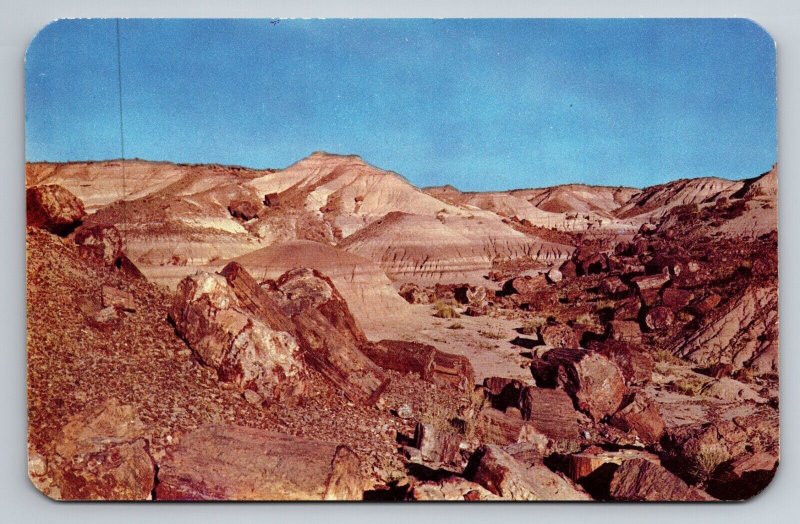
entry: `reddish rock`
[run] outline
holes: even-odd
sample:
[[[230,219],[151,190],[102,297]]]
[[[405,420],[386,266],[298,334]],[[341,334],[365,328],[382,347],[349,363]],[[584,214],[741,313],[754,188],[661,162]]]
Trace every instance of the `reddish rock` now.
[[[496,445],[486,445],[480,447],[472,456],[465,472],[465,478],[481,485],[494,494],[508,500],[542,500],[546,501],[565,500],[591,500],[588,495],[565,478],[553,472],[543,465],[538,464],[528,465],[519,462]]]
[[[708,493],[722,500],[746,500],[758,494],[773,480],[778,464],[778,457],[771,453],[760,452],[742,456],[725,464],[715,472],[708,485]]]
[[[622,372],[613,362],[599,353],[577,349],[557,348],[549,351],[532,363],[531,369],[539,387],[561,387],[572,397],[578,408],[591,416],[593,420],[597,421],[616,412],[622,402],[627,390]]]
[[[230,202],[228,209],[230,213],[233,217],[243,221],[248,221],[257,218],[262,208],[262,206],[257,203],[252,201],[239,199]]]
[[[85,216],[85,211],[82,201],[62,186],[56,185],[43,185],[28,188],[26,192],[27,226],[44,229],[59,235],[66,235],[76,228]]]
[[[662,292],[661,301],[662,305],[676,312],[684,308],[692,301],[694,297],[693,293],[687,290],[671,287],[667,287]]]
[[[365,486],[358,456],[348,447],[334,443],[314,441],[280,433],[231,425],[206,425],[185,435],[176,448],[170,451],[159,466],[156,494],[158,500],[253,500],[257,501],[318,500],[361,500]]]
[[[609,338],[615,341],[620,341],[635,344],[641,344],[642,340],[641,328],[637,322],[633,321],[613,320],[607,324],[607,333]]]
[[[456,501],[460,500],[469,501],[500,500],[498,496],[490,492],[480,485],[457,476],[451,476],[439,481],[427,481],[414,485],[409,491],[405,500],[416,501]]]
[[[627,285],[617,276],[612,276],[601,281],[599,288],[601,292],[611,297],[621,297],[625,295],[630,291]]]
[[[520,408],[520,395],[525,386],[523,382],[515,379],[496,377],[490,377],[485,379],[483,385],[488,395],[493,408],[505,411],[509,408]]]
[[[224,276],[200,272],[181,280],[170,315],[178,332],[202,361],[217,371],[220,380],[236,384],[241,390],[254,389],[266,398],[280,398],[290,393],[303,382],[305,368],[298,342],[289,332],[277,329],[265,323],[266,317],[257,317],[244,308]]]
[[[482,286],[478,286],[474,288],[467,288],[465,293],[466,297],[466,303],[472,306],[481,306],[485,303],[487,295],[486,288]]]
[[[552,284],[558,283],[563,280],[564,276],[560,270],[556,268],[551,268],[546,274],[547,280]]]
[[[466,307],[463,313],[465,316],[474,317],[481,316],[485,315],[488,311],[486,306],[480,305],[470,305]]]
[[[651,379],[655,364],[654,360],[650,354],[637,345],[611,339],[601,341],[597,341],[590,344],[589,348],[598,352],[610,359],[620,368],[628,384],[641,385],[648,383]]]
[[[649,310],[645,316],[645,325],[651,330],[657,331],[665,329],[672,326],[675,319],[672,310],[663,306],[658,306]]]
[[[522,417],[538,431],[549,439],[548,452],[568,453],[579,450],[582,443],[580,436],[580,420],[586,417],[574,409],[572,400],[563,390],[531,387],[525,387],[520,394],[519,403]]]
[[[418,423],[415,429],[414,442],[414,447],[420,450],[421,457],[424,461],[429,462],[449,464],[457,464],[461,463],[460,447],[462,440],[461,436],[453,432],[446,431],[429,424]]]
[[[588,251],[580,248],[575,254],[573,258],[577,265],[579,275],[589,275],[602,273],[608,271],[609,267],[607,257],[600,253]]]
[[[547,285],[547,281],[545,276],[541,274],[534,276],[530,276],[528,275],[514,278],[507,281],[503,287],[503,292],[506,294],[532,295]]]
[[[74,240],[79,247],[79,253],[90,258],[101,261],[106,265],[111,266],[118,262],[122,256],[123,240],[120,232],[116,227],[109,225],[99,225],[101,226],[84,227],[80,228],[76,233]]]
[[[558,268],[563,278],[568,278],[568,279],[577,277],[577,264],[572,260],[567,260]]]
[[[363,352],[374,362],[383,369],[389,369],[406,374],[411,373],[417,373],[423,379],[437,384],[454,387],[462,391],[472,391],[475,384],[475,378],[474,371],[470,362],[466,357],[443,352],[430,345],[414,342],[390,340],[383,340],[374,344],[365,344],[362,348]]]
[[[482,442],[503,445],[523,442],[534,443],[543,454],[548,448],[550,443],[547,437],[541,433],[532,425],[523,420],[519,414],[513,412],[513,408],[505,412],[492,408],[483,408],[477,416],[476,437]]]
[[[55,445],[55,453],[70,461],[75,457],[99,451],[111,445],[136,441],[144,436],[144,425],[132,406],[120,403],[117,399],[112,397],[101,404],[71,416],[58,434]]]
[[[428,304],[430,301],[428,294],[419,285],[412,283],[404,283],[399,290],[399,294],[408,302],[412,304]]]
[[[567,455],[563,458],[563,470],[567,477],[582,486],[597,499],[604,500],[609,499],[609,486],[614,473],[618,467],[626,461],[634,459],[643,459],[656,464],[660,464],[658,457],[646,451],[631,449],[621,449],[617,451],[609,451],[593,446],[591,446],[580,452]]]
[[[544,345],[555,347],[566,347],[568,348],[579,347],[579,340],[577,335],[573,329],[568,326],[561,324],[547,324],[540,329],[540,336]]]
[[[718,294],[712,293],[692,304],[691,309],[694,313],[701,316],[705,316],[716,308],[721,301],[721,298]]]
[[[648,223],[643,223],[640,227],[638,231],[639,235],[651,235],[658,231],[658,227],[656,224]]]
[[[609,491],[613,499],[623,501],[667,501],[671,502],[686,501],[708,501],[716,499],[698,489],[691,487],[682,480],[661,466],[648,460],[639,458],[625,461],[615,472],[611,481]]]
[[[661,274],[634,277],[631,280],[639,295],[645,304],[649,306],[653,304],[657,298],[660,290],[670,279],[669,275]]]
[[[626,405],[611,417],[609,424],[627,433],[635,433],[643,443],[650,445],[658,443],[665,430],[664,421],[658,408],[647,395],[638,390]]]
[[[136,305],[134,297],[130,292],[122,290],[109,286],[102,286],[101,291],[101,301],[104,308],[111,307],[124,311],[132,312],[136,310]]]
[[[636,298],[630,298],[620,302],[615,306],[613,319],[617,321],[624,320],[637,320],[641,306],[640,301]]]

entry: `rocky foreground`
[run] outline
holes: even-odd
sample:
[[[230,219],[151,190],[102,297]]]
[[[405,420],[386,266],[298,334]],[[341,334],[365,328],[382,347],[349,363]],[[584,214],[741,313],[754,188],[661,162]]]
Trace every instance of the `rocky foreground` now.
[[[747,499],[762,490],[774,475],[779,459],[777,296],[777,234],[768,215],[774,214],[776,172],[754,180],[717,187],[697,200],[698,185],[604,192],[593,208],[584,188],[517,195],[507,202],[527,213],[490,220],[510,239],[502,257],[493,256],[481,282],[433,283],[424,269],[419,279],[376,240],[422,220],[399,209],[377,218],[387,190],[361,201],[364,209],[343,217],[348,201],[341,194],[323,210],[343,238],[331,240],[349,252],[340,258],[333,245],[295,239],[283,253],[315,249],[331,274],[312,266],[281,267],[282,259],[254,244],[248,257],[186,272],[173,290],[152,282],[127,253],[128,231],[114,220],[114,195],[96,194],[88,216],[83,201],[61,186],[46,183],[28,188],[28,353],[29,475],[39,490],[56,499],[191,500],[553,500],[698,501]],[[499,318],[516,326],[513,336],[485,327],[476,336],[513,345],[523,377],[489,376],[463,347],[453,353],[409,337],[380,340],[362,327],[370,306],[426,312],[420,321],[454,336],[471,328],[466,319],[480,319],[486,327]],[[547,213],[564,213],[573,208],[613,222],[618,214],[646,216],[639,228],[577,232],[537,225],[529,219],[540,214],[533,201]],[[253,188],[288,202],[313,198],[286,181],[305,179],[319,157],[276,180],[254,178]],[[428,192],[452,202],[451,215],[466,212],[464,206],[500,208],[502,195],[475,196],[442,189]],[[225,219],[250,226],[276,220],[276,215],[231,201]],[[436,260],[464,261],[472,270],[486,261],[457,243],[437,254]],[[353,276],[370,262],[386,270],[382,273],[360,282]],[[433,219],[439,226],[476,218]],[[540,253],[516,249],[534,242]],[[387,273],[399,291],[388,293]],[[137,242],[153,232],[141,226]],[[440,204],[421,199],[435,214]],[[351,270],[337,271],[336,259]]]

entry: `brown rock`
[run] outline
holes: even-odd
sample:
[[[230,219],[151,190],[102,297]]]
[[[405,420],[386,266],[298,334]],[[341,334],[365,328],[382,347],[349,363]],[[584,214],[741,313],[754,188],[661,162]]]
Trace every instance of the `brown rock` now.
[[[746,500],[758,494],[773,480],[778,464],[778,457],[771,453],[760,452],[742,456],[725,464],[715,472],[708,485],[708,493],[722,500]]]
[[[650,354],[637,345],[611,339],[593,342],[589,346],[589,348],[598,352],[610,359],[620,368],[627,383],[635,385],[642,385],[648,383],[651,379],[655,364],[654,360]]]
[[[120,404],[117,399],[112,397],[100,405],[71,416],[59,433],[55,446],[56,453],[62,457],[69,460],[76,456],[84,455],[99,451],[111,445],[135,441],[144,436],[144,425],[137,415],[132,406]]]
[[[674,311],[679,311],[688,305],[692,300],[694,296],[690,291],[672,287],[668,287],[663,290],[661,300],[662,305]]]
[[[663,306],[656,306],[648,311],[645,317],[645,325],[650,329],[656,331],[665,329],[672,326],[675,319],[672,310]]]
[[[602,498],[607,498],[609,485],[614,473],[619,465],[628,460],[637,459],[643,459],[656,464],[660,464],[658,457],[646,451],[630,449],[621,449],[617,451],[609,451],[593,446],[591,446],[581,452],[568,455],[564,457],[564,473],[574,482],[579,483],[585,487],[593,494],[597,493]]]
[[[702,491],[691,487],[682,480],[661,466],[645,459],[638,458],[626,461],[616,470],[610,484],[610,494],[613,499],[624,501],[709,501],[715,499]]]
[[[691,310],[697,315],[704,316],[714,310],[721,301],[721,298],[718,294],[712,293],[708,295],[692,304]]]
[[[420,423],[415,427],[414,446],[420,450],[421,457],[424,461],[429,462],[449,464],[458,464],[461,460],[460,451],[460,447],[462,440],[461,436],[453,432],[446,431],[435,427],[429,424]]]
[[[549,351],[532,363],[531,370],[539,386],[548,387],[561,387],[572,397],[578,408],[591,416],[595,422],[617,411],[627,391],[622,373],[612,361],[598,353],[577,349],[557,348]]]
[[[641,330],[637,321],[613,320],[607,324],[607,334],[612,340],[625,342],[633,344],[641,344],[642,340]]]
[[[390,369],[404,374],[417,373],[423,379],[437,384],[455,387],[462,391],[472,391],[475,383],[474,371],[470,362],[466,357],[442,352],[430,345],[414,342],[390,340],[383,340],[375,344],[365,344],[362,348],[363,352],[375,363],[383,369]]]
[[[520,396],[521,392],[526,385],[522,382],[515,379],[496,377],[489,377],[484,380],[483,385],[486,389],[493,408],[505,411],[510,408],[520,408]]]
[[[543,453],[549,448],[549,442],[546,436],[541,433],[532,425],[523,420],[521,416],[513,414],[513,411],[505,412],[492,408],[485,407],[478,413],[476,428],[476,436],[482,442],[503,445],[523,442],[535,443]]]
[[[564,276],[560,270],[556,268],[552,268],[546,273],[546,277],[549,282],[554,284],[559,282],[563,280]]]
[[[480,447],[472,456],[465,472],[465,478],[481,485],[488,490],[504,499],[517,500],[591,500],[589,496],[566,479],[540,464],[526,465],[519,462],[497,446],[486,445]]]
[[[102,286],[101,291],[101,300],[103,307],[113,307],[125,311],[132,312],[136,310],[136,305],[134,297],[130,292],[121,290],[110,286]]]
[[[360,459],[349,447],[332,443],[314,441],[279,433],[232,425],[206,425],[186,434],[176,448],[168,453],[159,468],[156,492],[158,500],[254,500],[269,501],[292,500],[360,500],[366,485],[360,471]]]
[[[80,228],[76,233],[75,238],[75,242],[79,247],[79,253],[85,256],[99,260],[109,266],[113,265],[119,261],[122,256],[123,240],[120,232],[116,227],[109,225],[98,225],[100,226],[84,227]]]
[[[615,306],[613,319],[617,321],[624,320],[637,320],[641,306],[640,301],[636,298],[630,298],[620,302]]]
[[[611,297],[621,297],[625,295],[630,291],[627,285],[617,276],[612,276],[601,281],[599,288],[601,292]]]
[[[466,299],[468,304],[474,306],[481,306],[485,303],[487,295],[486,288],[482,286],[478,286],[472,289],[468,288],[466,291]]]
[[[627,433],[635,433],[643,443],[649,445],[658,443],[665,430],[664,421],[658,408],[647,395],[640,391],[636,391],[629,403],[612,416],[609,423],[613,426]]]
[[[262,206],[255,202],[246,200],[240,200],[231,201],[227,208],[233,217],[243,221],[248,221],[257,218],[262,208]]]
[[[412,283],[404,283],[399,290],[399,294],[408,302],[412,304],[428,304],[430,301],[428,294],[416,284]]]
[[[300,347],[294,337],[288,332],[274,328],[263,321],[267,317],[251,315],[241,304],[236,294],[223,276],[209,273],[198,272],[181,281],[170,315],[179,333],[203,362],[217,371],[220,380],[236,384],[241,390],[253,389],[266,398],[279,398],[288,394],[303,381],[305,373]]]
[[[547,281],[545,276],[540,274],[532,277],[528,275],[514,278],[507,281],[503,287],[503,292],[506,294],[532,295],[547,285]]]
[[[470,305],[464,310],[463,314],[467,316],[473,317],[482,316],[486,314],[487,310],[486,306],[480,305],[482,306],[474,305]]]
[[[579,347],[579,340],[574,330],[568,326],[561,324],[547,324],[540,329],[540,337],[545,345],[555,347]]]
[[[645,304],[649,306],[653,304],[657,298],[660,290],[670,279],[669,275],[661,273],[662,274],[635,277],[631,280],[639,295]]]
[[[575,278],[577,275],[577,267],[576,263],[572,260],[567,260],[558,268],[563,278]]]
[[[62,186],[56,185],[44,185],[27,188],[26,196],[27,226],[44,229],[56,234],[64,236],[76,228],[84,217],[85,213],[82,201]]]
[[[456,476],[451,476],[439,481],[428,481],[422,482],[414,486],[410,489],[406,498],[412,501],[455,501],[459,500],[470,501],[499,500],[498,496],[490,492],[480,485]]]
[[[519,401],[522,417],[539,432],[549,439],[548,452],[568,453],[579,450],[581,446],[580,429],[579,420],[586,417],[575,410],[571,398],[563,390],[526,387],[521,392]]]
[[[586,275],[597,274],[605,272],[609,270],[608,260],[606,256],[600,253],[588,251],[580,248],[573,257],[577,265],[579,275]]]

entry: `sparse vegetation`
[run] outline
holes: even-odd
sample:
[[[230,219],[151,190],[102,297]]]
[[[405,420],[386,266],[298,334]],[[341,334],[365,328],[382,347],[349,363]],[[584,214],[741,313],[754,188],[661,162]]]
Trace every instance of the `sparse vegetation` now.
[[[436,301],[434,304],[434,309],[435,311],[434,316],[440,318],[450,319],[455,318],[460,318],[460,314],[456,311],[452,305],[447,303],[443,301]]]
[[[710,444],[701,444],[691,466],[690,472],[703,486],[709,480],[720,465],[730,459],[730,455],[726,449],[719,443],[714,443]]]
[[[448,329],[456,330],[460,330],[465,328],[464,327],[463,324],[457,322],[448,326]]]
[[[530,319],[525,322],[521,328],[521,332],[526,335],[537,335],[539,329],[547,323],[547,319],[543,317],[538,316]]]
[[[506,338],[506,335],[498,328],[490,328],[492,329],[480,330],[479,333],[483,337],[495,340],[500,340]]]
[[[661,348],[651,354],[656,362],[661,362],[676,365],[680,365],[685,362],[676,356],[670,351],[666,349]]]

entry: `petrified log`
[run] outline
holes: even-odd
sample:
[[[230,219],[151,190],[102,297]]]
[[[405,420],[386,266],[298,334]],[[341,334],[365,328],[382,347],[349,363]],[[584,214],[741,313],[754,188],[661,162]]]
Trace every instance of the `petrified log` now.
[[[460,446],[462,442],[461,436],[453,432],[446,431],[435,427],[429,424],[419,423],[415,427],[414,446],[419,449],[422,459],[427,462],[431,462],[451,464],[457,464],[460,460]]]
[[[85,211],[82,201],[65,188],[59,185],[43,185],[28,188],[26,192],[26,213],[28,226],[44,229],[56,234],[64,236],[68,234],[78,226],[85,215]]]
[[[115,226],[109,225],[98,225],[89,227],[81,227],[76,233],[74,240],[78,246],[78,250],[81,255],[90,258],[101,261],[106,265],[110,266],[118,262],[122,254],[123,242],[121,233]]]
[[[615,472],[610,484],[610,494],[613,499],[624,501],[707,501],[715,499],[701,490],[691,487],[678,477],[659,465],[645,459],[638,458],[625,461]]]
[[[543,465],[537,464],[528,465],[520,463],[496,445],[483,445],[473,454],[465,471],[465,478],[481,485],[491,492],[505,499],[516,500],[543,500],[547,501],[564,500],[591,500],[588,495],[565,478],[553,472]]]
[[[627,391],[621,371],[612,361],[597,352],[566,348],[554,348],[531,363],[531,371],[540,387],[561,387],[572,397],[578,408],[591,416],[595,422],[617,411]]]
[[[724,465],[714,473],[709,482],[708,490],[711,495],[724,500],[743,500],[751,498],[760,492],[770,483],[774,476],[778,465],[778,457],[771,453],[760,452],[742,456]]]
[[[626,405],[611,417],[609,423],[622,431],[635,433],[644,444],[656,444],[664,433],[665,423],[658,408],[644,392],[637,390]]]
[[[519,404],[523,419],[550,440],[549,451],[563,453],[575,452],[581,448],[580,428],[579,419],[586,417],[575,410],[571,398],[562,390],[531,387],[525,387],[520,394]]]
[[[650,354],[637,345],[611,339],[607,339],[603,341],[594,341],[589,344],[589,349],[596,351],[610,359],[619,367],[623,374],[627,383],[641,385],[650,381],[655,367],[655,362]]]
[[[606,330],[608,337],[615,341],[621,341],[636,344],[640,344],[642,340],[642,336],[641,329],[638,322],[625,320],[614,320],[608,323]]]
[[[513,410],[505,412],[493,408],[485,407],[477,414],[476,435],[481,442],[503,445],[524,442],[535,443],[543,454],[548,448],[550,443],[545,435],[536,430],[534,426],[524,420],[518,412],[514,415]]]
[[[424,380],[443,385],[453,386],[465,392],[473,389],[475,381],[472,365],[466,357],[443,352],[430,345],[414,342],[391,340],[382,340],[375,344],[365,344],[362,348],[365,354],[381,368],[394,370],[404,374],[416,373]]]
[[[668,282],[670,281],[670,276],[667,274],[661,273],[655,275],[635,277],[631,280],[639,295],[644,303],[649,306],[653,305],[659,294],[660,289]]]
[[[220,272],[233,291],[242,307],[274,329],[296,335],[296,328],[292,321],[281,309],[272,297],[263,289],[259,285],[245,269],[238,262],[230,262]]]
[[[540,335],[543,343],[548,346],[557,347],[579,347],[579,341],[578,336],[572,328],[563,324],[547,324],[540,329]]]
[[[156,495],[157,500],[260,500],[265,501],[298,500],[360,500],[365,486],[361,476],[358,456],[347,446],[304,439],[280,433],[231,425],[207,425],[199,428],[184,436],[177,447],[166,455],[159,468]]]

